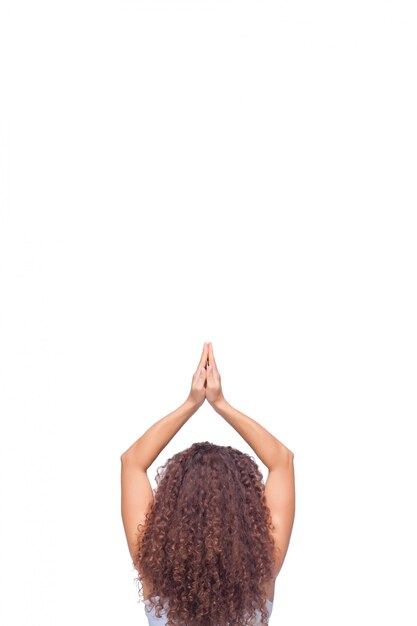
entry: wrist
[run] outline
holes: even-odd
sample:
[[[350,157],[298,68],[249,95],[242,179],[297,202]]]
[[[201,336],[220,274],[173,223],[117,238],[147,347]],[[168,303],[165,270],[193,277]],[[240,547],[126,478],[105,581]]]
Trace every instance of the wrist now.
[[[201,406],[204,402],[205,398],[204,397],[202,401],[198,401],[191,396],[188,396],[184,404],[189,408],[195,411],[196,410],[201,407]]]
[[[224,396],[222,396],[216,400],[212,403],[212,407],[213,407],[215,411],[219,412],[225,409],[229,405]]]

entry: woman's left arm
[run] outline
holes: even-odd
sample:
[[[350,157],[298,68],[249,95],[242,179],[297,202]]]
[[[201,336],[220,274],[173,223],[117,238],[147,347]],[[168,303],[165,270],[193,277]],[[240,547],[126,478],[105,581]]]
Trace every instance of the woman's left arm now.
[[[189,395],[185,402],[175,410],[159,420],[153,425],[121,455],[121,460],[126,461],[145,471],[146,471],[178,431],[205,401],[206,369],[208,354],[208,344],[204,343],[203,351],[197,368],[193,376],[191,388]]]
[[[190,395],[185,402],[172,412],[160,419],[155,423],[121,455],[121,460],[131,462],[137,467],[145,471],[149,468],[161,452],[179,430],[198,409],[203,402],[197,403]]]
[[[154,501],[154,497],[151,485],[147,475],[147,470],[167,444],[184,424],[197,410],[205,400],[206,370],[208,347],[205,343],[202,356],[198,367],[193,377],[190,394],[185,402],[175,410],[155,423],[135,442],[121,455],[121,510],[123,523],[129,549],[132,559],[135,565],[139,525],[145,522],[147,512]]]

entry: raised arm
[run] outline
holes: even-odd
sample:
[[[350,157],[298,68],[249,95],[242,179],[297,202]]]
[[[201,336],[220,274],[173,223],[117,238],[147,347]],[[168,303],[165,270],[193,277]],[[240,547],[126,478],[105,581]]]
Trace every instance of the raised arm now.
[[[294,456],[293,452],[259,423],[230,405],[223,397],[216,402],[212,406],[242,437],[254,451],[263,464],[270,470],[284,463],[287,463],[288,457]]]
[[[295,514],[295,496],[294,453],[259,423],[230,405],[224,397],[221,385],[221,378],[214,357],[212,346],[209,343],[209,363],[207,369],[207,379],[206,398],[215,410],[237,431],[253,450],[269,471],[265,486],[265,499],[270,510],[274,529],[273,533],[276,547],[276,558],[274,576],[277,576],[283,564],[289,545]]]
[[[293,452],[260,424],[250,417],[233,407],[225,400],[221,384],[221,377],[215,359],[213,351],[213,345],[209,343],[206,398],[211,405],[243,438],[253,450],[267,468],[271,470],[274,467],[287,462],[288,457],[293,456]]]
[[[187,400],[176,409],[164,417],[158,420],[143,433],[121,456],[121,460],[128,460],[137,466],[146,471],[178,431],[198,409],[200,405],[188,397]]]
[[[208,348],[205,344],[199,365],[192,379],[191,391],[186,401],[173,411],[164,417],[160,419],[149,428],[121,455],[121,514],[129,550],[133,561],[135,557],[136,547],[138,536],[138,525],[144,522],[146,514],[153,502],[154,496],[147,474],[147,470],[164,448],[184,424],[197,410],[205,400],[205,391],[207,352]]]
[[[129,460],[142,469],[146,471],[178,431],[198,409],[205,400],[206,365],[208,357],[208,344],[204,343],[202,354],[197,368],[192,379],[191,389],[185,402],[172,412],[157,421],[140,436],[121,456],[122,460]]]

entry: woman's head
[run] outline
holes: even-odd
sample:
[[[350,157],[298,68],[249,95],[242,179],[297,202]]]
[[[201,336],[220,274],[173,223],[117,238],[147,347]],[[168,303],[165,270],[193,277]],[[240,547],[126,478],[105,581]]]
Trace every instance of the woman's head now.
[[[267,623],[268,613],[263,603],[266,583],[272,577],[274,561],[274,543],[271,535],[272,523],[269,510],[265,501],[263,477],[253,457],[230,446],[221,446],[207,442],[196,443],[171,457],[157,472],[154,502],[143,525],[139,525],[140,535],[135,561],[135,565],[150,587],[152,596],[151,603],[158,612],[168,602],[168,626],[225,626],[229,624],[244,626],[255,616],[256,609],[260,610],[263,623]]]

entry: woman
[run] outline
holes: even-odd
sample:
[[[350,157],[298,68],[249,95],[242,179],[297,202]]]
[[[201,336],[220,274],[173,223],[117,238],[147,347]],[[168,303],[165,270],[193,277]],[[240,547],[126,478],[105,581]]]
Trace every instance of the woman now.
[[[194,374],[188,398],[180,407],[151,426],[121,457],[121,512],[130,554],[141,579],[146,613],[150,625],[187,626],[245,626],[249,624],[267,624],[273,607],[275,581],[284,561],[290,540],[295,512],[294,454],[256,421],[235,409],[225,400],[211,342],[205,343],[198,367]],[[262,475],[253,457],[230,446],[221,446],[207,442],[197,443],[173,456],[156,472],[157,489],[152,490],[146,471],[185,422],[193,415],[206,399],[216,411],[241,435],[269,471],[264,485]]]

